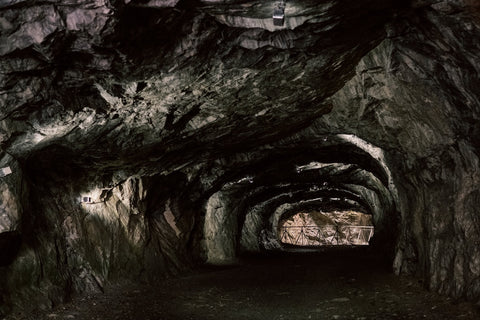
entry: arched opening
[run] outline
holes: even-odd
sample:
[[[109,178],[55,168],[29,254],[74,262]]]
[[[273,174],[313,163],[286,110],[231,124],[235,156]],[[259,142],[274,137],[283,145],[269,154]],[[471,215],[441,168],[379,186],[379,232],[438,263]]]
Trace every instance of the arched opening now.
[[[279,223],[277,230],[277,235],[279,240],[283,247],[287,248],[304,247],[341,246],[367,246],[374,233],[374,228],[371,215],[353,210],[335,210],[326,212],[318,211],[313,211],[299,212],[291,216],[282,218]]]

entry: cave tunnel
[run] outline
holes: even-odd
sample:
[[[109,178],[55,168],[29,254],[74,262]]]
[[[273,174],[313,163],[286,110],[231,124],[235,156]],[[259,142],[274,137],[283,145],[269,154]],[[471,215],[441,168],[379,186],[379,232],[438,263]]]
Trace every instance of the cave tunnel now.
[[[60,0],[56,1],[4,0],[0,2],[0,319],[480,319],[480,294],[480,3],[475,0],[298,0],[276,1],[240,0]]]

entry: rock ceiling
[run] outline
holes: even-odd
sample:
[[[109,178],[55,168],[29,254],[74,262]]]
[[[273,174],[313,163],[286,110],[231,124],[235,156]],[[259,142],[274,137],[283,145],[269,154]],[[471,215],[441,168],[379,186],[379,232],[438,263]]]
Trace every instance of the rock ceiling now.
[[[378,44],[385,36],[384,25],[392,19],[394,2],[371,1],[367,4],[346,6],[339,2],[292,1],[288,3],[286,25],[271,33],[271,2],[220,1],[188,2],[165,1],[129,2],[84,1],[48,2],[32,6],[29,1],[11,1],[3,4],[1,45],[2,65],[2,145],[4,150],[21,158],[35,150],[52,145],[61,145],[73,150],[81,158],[106,159],[111,164],[111,155],[128,165],[139,161],[132,153],[157,162],[181,151],[185,159],[202,158],[223,148],[232,150],[264,144],[273,141],[309,125],[317,118],[331,109],[331,104],[325,101],[350,78],[359,59]],[[289,23],[289,18],[303,22]]]

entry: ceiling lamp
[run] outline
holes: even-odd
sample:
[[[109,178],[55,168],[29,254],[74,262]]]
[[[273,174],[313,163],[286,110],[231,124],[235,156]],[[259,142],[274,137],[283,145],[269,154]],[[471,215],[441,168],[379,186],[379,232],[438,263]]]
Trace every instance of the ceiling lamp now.
[[[273,13],[273,22],[274,26],[283,26],[285,17],[285,9],[286,3],[285,1],[281,1],[281,2],[276,3]]]

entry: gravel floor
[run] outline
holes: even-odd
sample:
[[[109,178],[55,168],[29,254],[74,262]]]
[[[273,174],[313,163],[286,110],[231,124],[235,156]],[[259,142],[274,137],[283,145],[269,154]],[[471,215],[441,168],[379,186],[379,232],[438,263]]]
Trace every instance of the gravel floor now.
[[[231,267],[206,267],[196,274],[168,280],[158,285],[135,284],[111,286],[101,295],[80,297],[68,304],[44,314],[30,315],[17,315],[16,319],[152,319],[270,319],[443,319],[480,319],[480,313],[477,307],[469,303],[456,301],[426,291],[418,280],[407,277],[398,277],[391,274],[379,260],[356,249],[320,253],[286,254],[264,257],[252,257],[242,260],[238,265]]]

